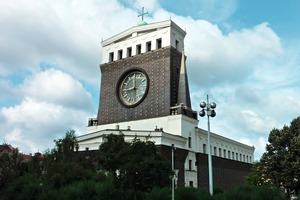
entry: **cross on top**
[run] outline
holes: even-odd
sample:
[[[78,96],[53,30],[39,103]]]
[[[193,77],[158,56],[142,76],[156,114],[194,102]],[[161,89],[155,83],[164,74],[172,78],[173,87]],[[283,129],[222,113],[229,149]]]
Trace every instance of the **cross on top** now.
[[[138,17],[142,16],[142,21],[144,21],[144,15],[148,14],[148,12],[145,13],[144,11],[144,7],[142,7],[142,13],[138,15]]]

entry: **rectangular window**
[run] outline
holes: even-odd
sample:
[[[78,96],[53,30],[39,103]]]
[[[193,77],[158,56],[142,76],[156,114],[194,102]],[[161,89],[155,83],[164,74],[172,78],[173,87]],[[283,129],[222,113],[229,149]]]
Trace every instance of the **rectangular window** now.
[[[114,60],[114,52],[111,52],[109,55],[109,62],[115,61]]]
[[[217,156],[217,147],[214,147],[214,156]]]
[[[240,154],[240,161],[242,161],[242,154]]]
[[[203,144],[203,153],[206,154],[206,144]]]
[[[249,161],[251,164],[252,160],[252,157],[250,155],[250,159]]]
[[[246,161],[248,164],[249,160],[248,156],[246,156],[246,157]]]
[[[234,161],[234,155],[235,155],[233,151],[232,153],[232,158]]]
[[[219,157],[222,157],[222,151],[220,147],[219,150]]]
[[[132,55],[132,48],[130,47],[128,48],[127,49],[127,57],[131,57]]]
[[[137,55],[141,54],[141,45],[140,44],[136,46],[136,55]]]
[[[147,52],[151,51],[151,41],[150,41],[146,43],[146,50]]]
[[[193,181],[189,181],[189,187],[193,187]]]
[[[179,46],[178,48],[179,44],[178,40],[176,40],[175,43],[175,47],[178,51]]]
[[[224,148],[223,153],[223,157],[226,158],[226,150]]]
[[[160,49],[162,46],[162,39],[160,38],[156,40],[156,49]]]
[[[188,147],[191,148],[191,137],[189,137],[188,140]]]
[[[189,160],[189,171],[193,170],[192,169],[192,160]]]
[[[238,160],[238,153],[236,153],[236,160]]]
[[[243,162],[245,162],[245,155],[243,155]]]
[[[124,51],[120,50],[118,52],[118,60],[122,59],[123,57],[123,52]]]
[[[231,153],[230,155],[230,151],[228,151],[228,159],[230,159]]]

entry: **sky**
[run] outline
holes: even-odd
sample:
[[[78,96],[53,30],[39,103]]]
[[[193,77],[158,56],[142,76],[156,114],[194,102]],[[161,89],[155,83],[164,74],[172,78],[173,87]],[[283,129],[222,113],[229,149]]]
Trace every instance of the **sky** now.
[[[206,95],[217,104],[216,112],[217,116],[211,120],[211,131],[218,134],[243,143],[255,147],[255,160],[259,160],[265,149],[270,131],[274,128],[281,128],[299,116],[300,106],[300,25],[299,0],[284,0],[221,0],[91,0],[79,1],[65,0],[56,1],[50,0],[11,0],[0,2],[0,124],[0,143],[8,143],[26,153],[42,152],[54,147],[54,139],[63,138],[68,130],[74,129],[77,135],[87,134],[86,126],[89,118],[96,117],[98,108],[100,88],[100,69],[102,50],[101,41],[138,24],[140,20],[137,16],[144,6],[147,13],[145,21],[152,23],[171,19],[188,33],[185,38],[185,54],[193,109],[199,111],[199,103],[206,100]],[[199,127],[207,130],[207,119],[199,118]]]

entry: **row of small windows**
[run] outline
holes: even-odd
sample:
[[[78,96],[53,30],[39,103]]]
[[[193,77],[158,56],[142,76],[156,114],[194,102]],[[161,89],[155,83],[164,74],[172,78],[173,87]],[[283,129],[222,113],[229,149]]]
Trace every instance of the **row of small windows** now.
[[[222,149],[220,148],[214,147],[212,154],[213,153],[212,155],[217,156],[234,160],[246,162],[248,163],[252,161],[252,157],[247,155],[236,153],[235,152],[224,149],[223,150],[223,156],[222,153]],[[207,153],[206,150],[207,152],[206,148],[206,144],[203,144],[203,153]]]
[[[142,53],[142,46],[143,45],[140,44],[136,45],[136,50],[135,55],[138,55]],[[162,48],[162,39],[160,38],[156,40],[156,49],[158,49]],[[127,58],[133,56],[132,47],[128,47],[127,49],[126,56]],[[150,41],[148,42],[146,42],[146,52],[153,50],[152,47],[152,42]],[[118,50],[118,52],[117,59],[120,60],[124,58],[123,51],[124,50]],[[110,52],[109,55],[109,62],[111,62],[115,60],[114,52]]]

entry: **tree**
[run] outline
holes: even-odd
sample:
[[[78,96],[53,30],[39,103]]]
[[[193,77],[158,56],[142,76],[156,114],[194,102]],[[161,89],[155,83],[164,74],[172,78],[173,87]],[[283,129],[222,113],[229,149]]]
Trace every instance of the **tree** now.
[[[290,126],[285,125],[282,129],[277,129],[275,128],[270,132],[268,140],[269,143],[266,146],[266,152],[262,156],[259,163],[258,163],[253,166],[252,173],[248,180],[252,184],[260,185],[265,184],[273,185],[279,187],[283,187],[287,191],[288,196],[292,190],[299,191],[300,187],[300,155],[300,116],[291,122]]]
[[[56,159],[63,162],[71,161],[74,155],[74,150],[78,151],[78,144],[76,139],[75,130],[69,130],[68,132],[67,130],[65,137],[62,139],[54,140],[56,146],[54,152],[55,156],[55,160]]]
[[[115,174],[115,179],[116,187],[120,187],[122,190],[131,189],[134,191],[134,200],[138,197],[138,192],[150,192],[155,187],[163,187],[169,185],[169,177],[172,173],[170,164],[164,157],[157,153],[155,144],[153,142],[149,141],[144,142],[136,138],[130,143],[125,142],[123,134],[117,135],[110,134],[110,135],[105,136],[104,141],[100,147],[100,165],[105,169]]]
[[[0,155],[0,189],[5,186],[11,181],[22,173],[21,168],[21,162],[20,155],[18,149],[13,149],[13,151],[11,152],[1,152]]]

